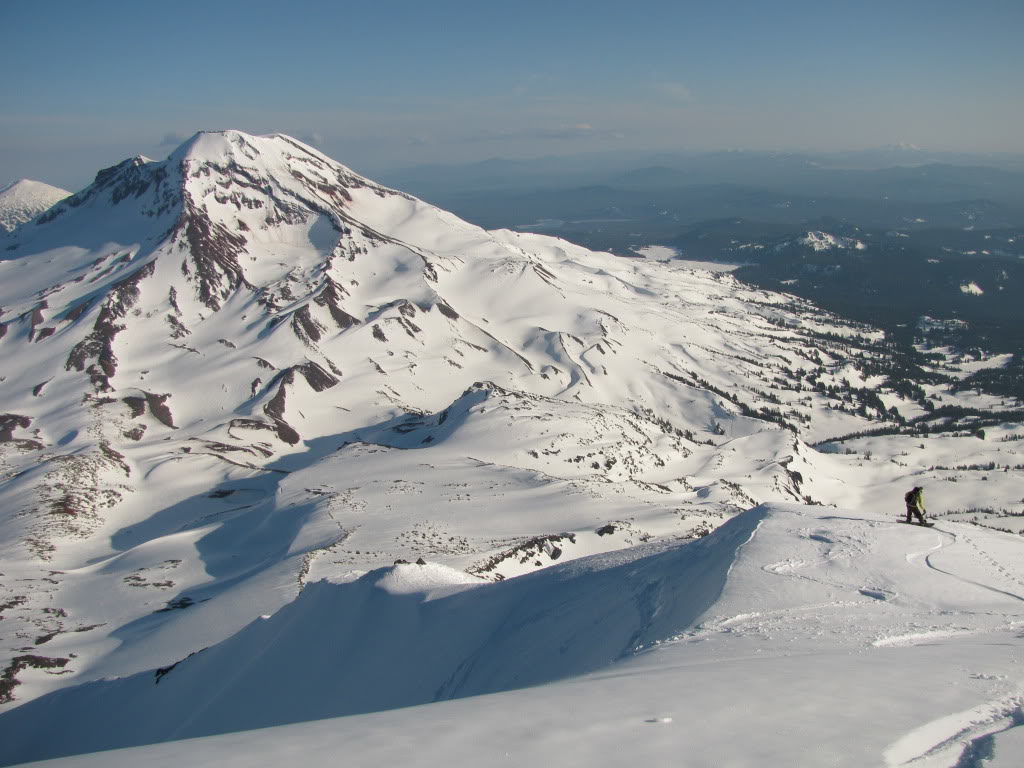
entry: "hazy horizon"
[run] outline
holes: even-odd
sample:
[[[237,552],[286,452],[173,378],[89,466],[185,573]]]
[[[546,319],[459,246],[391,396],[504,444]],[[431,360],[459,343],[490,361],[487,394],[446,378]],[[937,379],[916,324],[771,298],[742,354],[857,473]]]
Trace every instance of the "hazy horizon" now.
[[[911,144],[933,151],[1024,154],[1024,104],[1018,94],[1024,56],[1016,36],[1024,17],[1020,3],[988,0],[966,6],[956,2],[826,3],[799,0],[769,7],[747,0],[715,4],[649,0],[627,7],[603,1],[550,4],[526,0],[509,8],[456,0],[371,7],[298,0],[285,10],[273,2],[178,3],[171,9],[113,0],[91,5],[58,0],[47,5],[9,0],[0,5],[0,60],[7,75],[0,87],[0,185],[25,177],[75,190],[87,184],[98,169],[138,154],[160,158],[197,130],[234,128],[256,134],[284,132],[315,145],[339,161],[367,173],[433,163],[464,164],[495,158],[517,159],[621,151],[838,151]]]

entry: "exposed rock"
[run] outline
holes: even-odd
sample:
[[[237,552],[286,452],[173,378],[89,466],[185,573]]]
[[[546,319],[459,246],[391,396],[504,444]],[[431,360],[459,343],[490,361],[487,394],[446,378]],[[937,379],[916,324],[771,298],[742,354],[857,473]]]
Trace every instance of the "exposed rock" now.
[[[139,425],[122,433],[125,438],[135,441],[140,441],[144,435],[146,430],[146,425]]]
[[[109,443],[105,441],[101,441],[99,446],[101,451],[110,461],[114,463],[122,469],[126,476],[130,475],[130,468],[125,460],[125,456],[111,447]]]
[[[291,321],[292,328],[297,337],[305,344],[310,345],[319,341],[322,337],[324,329],[311,315],[308,305],[300,308],[293,313]]]
[[[88,299],[71,308],[64,314],[63,319],[68,322],[75,322],[84,314],[85,314],[93,303],[91,299]]]
[[[69,663],[69,658],[48,657],[33,655],[23,655],[13,658],[0,676],[0,705],[14,701],[13,690],[21,682],[15,677],[19,672],[27,668],[33,668],[46,670],[63,668]]]
[[[115,284],[107,295],[91,333],[71,350],[65,366],[66,370],[84,371],[88,360],[96,359],[98,367],[90,366],[88,371],[94,387],[99,391],[111,391],[109,379],[115,375],[117,368],[117,359],[113,350],[113,340],[126,327],[119,323],[138,300],[140,294],[139,283],[154,273],[155,263],[149,262],[126,278]]]
[[[10,442],[14,441],[13,433],[16,428],[27,429],[33,420],[29,417],[15,414],[0,414],[0,443]]]
[[[188,608],[196,604],[195,603],[194,599],[188,596],[183,596],[167,602],[165,607],[154,611],[154,613],[163,613],[175,610],[180,610]]]
[[[504,561],[515,560],[522,565],[532,560],[536,566],[542,566],[543,562],[537,558],[543,553],[552,561],[557,560],[563,554],[563,550],[556,545],[567,539],[571,543],[576,544],[576,535],[572,533],[562,533],[530,538],[511,548],[492,556],[483,562],[474,565],[466,569],[467,573],[495,580],[501,580],[505,577],[495,572]]]
[[[43,311],[48,308],[48,302],[43,300],[34,307],[28,314],[29,321],[31,326],[29,334],[29,341],[34,340],[36,333],[36,328],[44,322],[45,318]]]
[[[311,388],[316,392],[320,392],[335,386],[339,381],[339,379],[328,373],[319,365],[310,361],[294,367],[294,370],[302,374]]]
[[[284,414],[287,395],[286,386],[294,381],[294,368],[283,371],[277,378],[278,387],[274,396],[264,407],[264,411],[274,422],[279,439],[288,444],[293,445],[297,444],[301,438],[298,432],[285,421]]]
[[[184,237],[184,242],[178,241],[182,247],[187,246],[195,267],[195,279],[197,283],[197,294],[200,301],[212,310],[218,310],[231,293],[242,285],[253,288],[246,280],[238,260],[247,242],[244,236],[230,231],[220,224],[213,221],[187,197],[184,210],[175,228],[175,237]]]
[[[146,398],[137,396],[129,396],[122,398],[122,401],[127,404],[130,410],[130,414],[132,418],[136,418],[144,414],[146,409]]]
[[[346,312],[340,306],[340,301],[346,290],[333,280],[327,279],[324,287],[314,301],[319,306],[327,308],[339,329],[344,330],[355,325],[359,324],[359,320]]]
[[[171,411],[165,402],[170,398],[170,394],[159,394],[143,391],[141,396],[127,396],[121,399],[129,408],[131,417],[136,418],[144,414],[147,408],[159,422],[172,429],[176,429]]]
[[[170,337],[176,339],[182,338],[191,334],[191,331],[183,324],[181,322],[178,317],[173,314],[168,314],[164,317],[171,329]]]
[[[435,305],[442,314],[450,319],[455,320],[459,319],[460,315],[449,305],[444,301],[439,299]]]
[[[165,402],[170,398],[170,394],[157,394],[146,392],[144,394],[148,405],[153,416],[160,422],[169,428],[176,429],[173,420],[172,414]]]

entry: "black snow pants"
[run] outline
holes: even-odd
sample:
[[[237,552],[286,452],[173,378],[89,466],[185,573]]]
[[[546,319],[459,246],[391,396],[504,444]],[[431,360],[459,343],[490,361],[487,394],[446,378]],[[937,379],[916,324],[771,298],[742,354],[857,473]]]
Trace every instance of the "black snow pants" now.
[[[924,514],[918,509],[917,504],[907,503],[906,507],[907,511],[906,522],[911,524],[913,515],[916,515],[919,523],[924,525],[925,521]]]

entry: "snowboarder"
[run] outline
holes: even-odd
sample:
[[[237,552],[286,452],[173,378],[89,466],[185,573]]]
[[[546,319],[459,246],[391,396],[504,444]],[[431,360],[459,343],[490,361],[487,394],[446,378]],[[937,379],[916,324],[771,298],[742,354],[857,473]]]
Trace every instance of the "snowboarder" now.
[[[916,515],[919,525],[927,525],[924,515],[926,511],[923,496],[923,488],[916,485],[913,489],[905,494],[906,510],[906,523],[912,523],[912,515]]]

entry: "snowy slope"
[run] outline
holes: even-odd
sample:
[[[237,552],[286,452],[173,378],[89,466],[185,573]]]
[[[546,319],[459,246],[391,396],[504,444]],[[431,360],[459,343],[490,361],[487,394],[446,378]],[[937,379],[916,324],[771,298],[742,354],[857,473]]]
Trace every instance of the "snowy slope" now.
[[[0,733],[24,746],[10,757],[48,756],[381,710],[455,697],[461,701],[271,730],[72,760],[61,765],[212,763],[270,765],[302,759],[313,765],[333,764],[342,752],[352,764],[477,765],[503,759],[614,766],[624,753],[641,764],[718,765],[960,765],[987,752],[1011,760],[1024,705],[1019,636],[1024,622],[1024,573],[1020,538],[952,523],[932,530],[903,526],[888,519],[794,505],[765,505],[744,513],[696,543],[650,545],[569,563],[499,584],[479,585],[440,565],[403,565],[376,571],[349,585],[313,584],[290,606],[176,665],[121,680],[88,684],[28,704],[0,719]],[[540,683],[540,687],[480,698],[470,697]]]
[[[955,393],[938,377],[895,387],[883,372],[894,364],[879,332],[841,321],[794,297],[749,289],[730,277],[654,260],[620,259],[539,235],[483,231],[421,201],[376,184],[287,136],[256,137],[232,131],[197,134],[163,161],[128,159],[24,228],[0,262],[0,731],[43,706],[127,716],[137,696],[165,715],[136,721],[139,739],[163,739],[386,708],[507,689],[598,669],[641,646],[684,634],[710,605],[736,551],[722,541],[784,502],[833,505],[859,518],[892,521],[910,484],[925,484],[931,509],[957,518],[974,506],[1015,515],[1021,504],[1020,424],[989,425],[986,441],[970,433],[870,435],[925,413],[922,397],[984,410],[1000,404],[982,393]],[[304,615],[330,616],[352,666],[301,671],[307,689],[272,706],[239,710],[250,651],[280,632],[282,654],[313,645]],[[499,628],[559,599],[566,618],[519,663]],[[209,716],[183,721],[180,698],[150,699],[154,673],[201,651],[160,681],[224,692],[208,698]],[[429,650],[448,648],[431,672],[377,626],[386,615]],[[651,579],[689,597],[659,619],[638,621]],[[594,633],[591,592],[618,593],[613,625]],[[109,730],[96,729],[97,741],[71,730],[53,749],[113,747]],[[240,664],[229,681],[201,660],[231,658]],[[1005,564],[998,539],[971,539],[996,563]],[[17,760],[44,755],[26,729]],[[649,556],[661,576],[626,565]],[[343,697],[336,691],[349,674],[364,675]],[[466,658],[479,659],[478,672],[454,674]],[[388,670],[400,668],[417,684],[398,684]],[[442,601],[415,597],[428,587],[445,593]],[[881,576],[863,587],[885,595]]]
[[[20,225],[29,221],[61,200],[71,195],[68,191],[40,182],[27,179],[22,179],[0,189],[0,227],[10,233]]]

